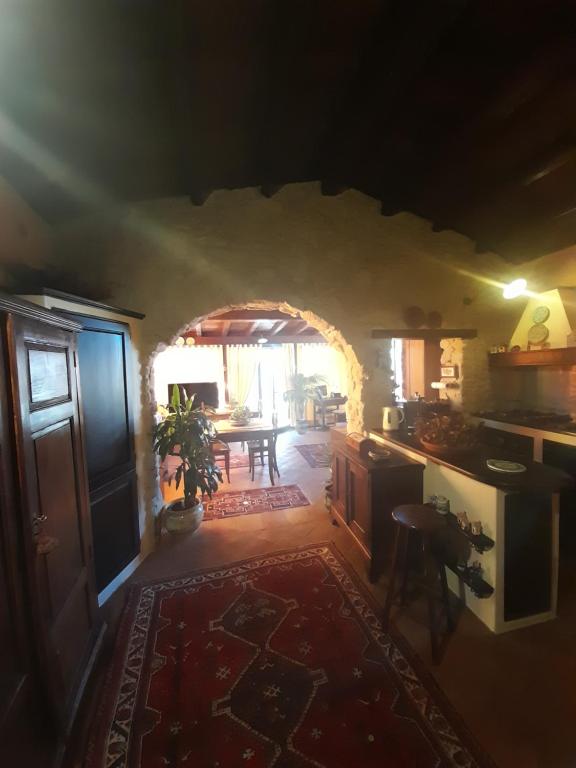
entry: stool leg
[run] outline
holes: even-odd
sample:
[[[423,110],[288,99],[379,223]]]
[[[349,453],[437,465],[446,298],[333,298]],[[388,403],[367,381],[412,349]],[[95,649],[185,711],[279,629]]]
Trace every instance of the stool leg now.
[[[445,609],[447,628],[449,632],[453,632],[455,628],[454,622],[451,611],[450,606],[449,589],[448,589],[445,565],[441,560],[438,560],[438,565],[440,576],[441,587],[443,604]]]
[[[228,483],[230,484],[230,451],[225,452],[225,470],[227,478]]]
[[[405,606],[407,602],[406,598],[407,584],[408,580],[409,562],[408,560],[409,556],[409,543],[411,538],[410,531],[406,531],[403,537],[402,558],[402,566],[403,570],[401,590],[401,605]]]
[[[382,622],[385,629],[388,628],[390,621],[390,615],[393,602],[396,577],[399,564],[399,557],[402,531],[399,525],[397,526],[390,575],[388,590],[385,603]]]
[[[432,556],[426,536],[423,542],[423,549],[425,564],[425,575],[426,589],[428,600],[428,607],[432,658],[434,663],[439,663],[439,658],[438,628],[436,623],[437,615],[435,603],[435,593],[438,574],[435,558]]]

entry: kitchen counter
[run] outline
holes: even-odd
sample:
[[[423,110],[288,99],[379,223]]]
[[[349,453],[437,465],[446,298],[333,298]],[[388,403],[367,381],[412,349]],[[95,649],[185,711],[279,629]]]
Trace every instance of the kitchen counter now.
[[[563,471],[500,449],[481,446],[467,454],[437,455],[423,448],[415,436],[406,430],[387,432],[375,428],[369,436],[377,442],[423,464],[423,502],[434,496],[445,496],[454,515],[465,511],[469,522],[479,521],[482,525],[482,531],[494,545],[480,551],[469,542],[458,555],[456,568],[453,558],[446,570],[449,588],[464,601],[467,607],[493,632],[504,632],[555,619],[557,608],[559,522],[560,492],[575,487],[572,477]],[[527,467],[526,473],[507,475],[488,470],[486,458],[494,458],[519,461]],[[488,588],[481,593],[463,579],[461,569],[467,574],[474,565],[480,569],[475,571]]]
[[[496,423],[519,427],[523,429],[541,432],[547,432],[555,434],[570,436],[576,439],[576,423],[568,417],[564,419],[552,416],[548,419],[542,416],[538,418],[532,418],[528,415],[513,411],[482,411],[472,415],[480,421],[489,424]]]
[[[508,491],[518,491],[555,492],[574,487],[574,482],[571,476],[561,470],[533,461],[529,461],[524,457],[517,457],[493,448],[480,446],[464,454],[454,453],[441,456],[423,448],[416,436],[405,430],[386,432],[380,429],[374,429],[370,434],[386,441],[390,444],[405,448],[436,463],[453,469],[479,482]],[[489,469],[486,464],[487,459],[517,460],[527,467],[526,472],[515,474],[504,474]]]

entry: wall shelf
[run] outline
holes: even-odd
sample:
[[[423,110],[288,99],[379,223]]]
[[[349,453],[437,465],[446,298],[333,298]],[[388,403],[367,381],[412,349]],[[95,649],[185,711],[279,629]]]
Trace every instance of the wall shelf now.
[[[559,366],[576,365],[576,347],[561,348],[525,351],[493,353],[488,353],[489,364],[491,368],[504,368],[530,366],[534,367],[539,366]]]
[[[490,550],[494,547],[494,541],[483,533],[479,535],[472,534],[470,530],[463,530],[458,523],[457,517],[453,513],[449,513],[449,523],[451,527],[455,529],[464,537],[468,540],[476,552],[480,553],[480,554]]]
[[[394,338],[409,339],[419,339],[439,341],[446,338],[460,338],[469,339],[476,338],[478,334],[476,329],[423,328],[411,329],[402,328],[404,329],[373,329],[371,332],[371,339],[390,339]]]
[[[446,563],[447,567],[451,569],[470,589],[477,598],[482,599],[489,598],[494,592],[494,588],[484,580],[480,574],[474,569],[466,565],[459,565],[450,563]]]

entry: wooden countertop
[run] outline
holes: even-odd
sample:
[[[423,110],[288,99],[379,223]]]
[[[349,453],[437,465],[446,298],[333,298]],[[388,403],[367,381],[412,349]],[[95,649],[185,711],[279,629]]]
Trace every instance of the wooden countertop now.
[[[490,447],[479,446],[469,453],[439,456],[423,448],[418,439],[405,430],[386,432],[380,429],[373,429],[370,434],[384,439],[391,444],[406,448],[422,456],[435,463],[448,467],[477,481],[510,492],[514,491],[521,492],[529,491],[551,493],[574,487],[575,483],[572,477],[562,470],[540,463],[517,457]],[[501,474],[489,469],[486,465],[486,459],[495,458],[520,462],[527,467],[527,471],[520,474]]]

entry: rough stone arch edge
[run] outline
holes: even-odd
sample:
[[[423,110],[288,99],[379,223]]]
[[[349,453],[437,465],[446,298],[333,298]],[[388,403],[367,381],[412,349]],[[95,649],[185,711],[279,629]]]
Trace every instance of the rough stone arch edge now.
[[[364,383],[367,378],[366,372],[353,348],[338,329],[311,311],[299,309],[285,302],[265,300],[252,300],[229,304],[198,316],[179,328],[167,342],[158,342],[146,359],[142,384],[144,409],[144,428],[147,432],[151,431],[156,407],[154,392],[154,362],[158,354],[174,343],[178,336],[210,317],[214,317],[232,310],[246,309],[267,310],[279,310],[287,314],[305,321],[322,335],[328,344],[338,351],[344,356],[348,373],[348,392],[347,415],[349,427],[353,432],[363,430],[363,399]],[[148,475],[150,482],[145,484],[146,506],[152,513],[153,518],[157,517],[162,502],[159,489],[159,465],[150,445],[148,449],[151,471]]]

